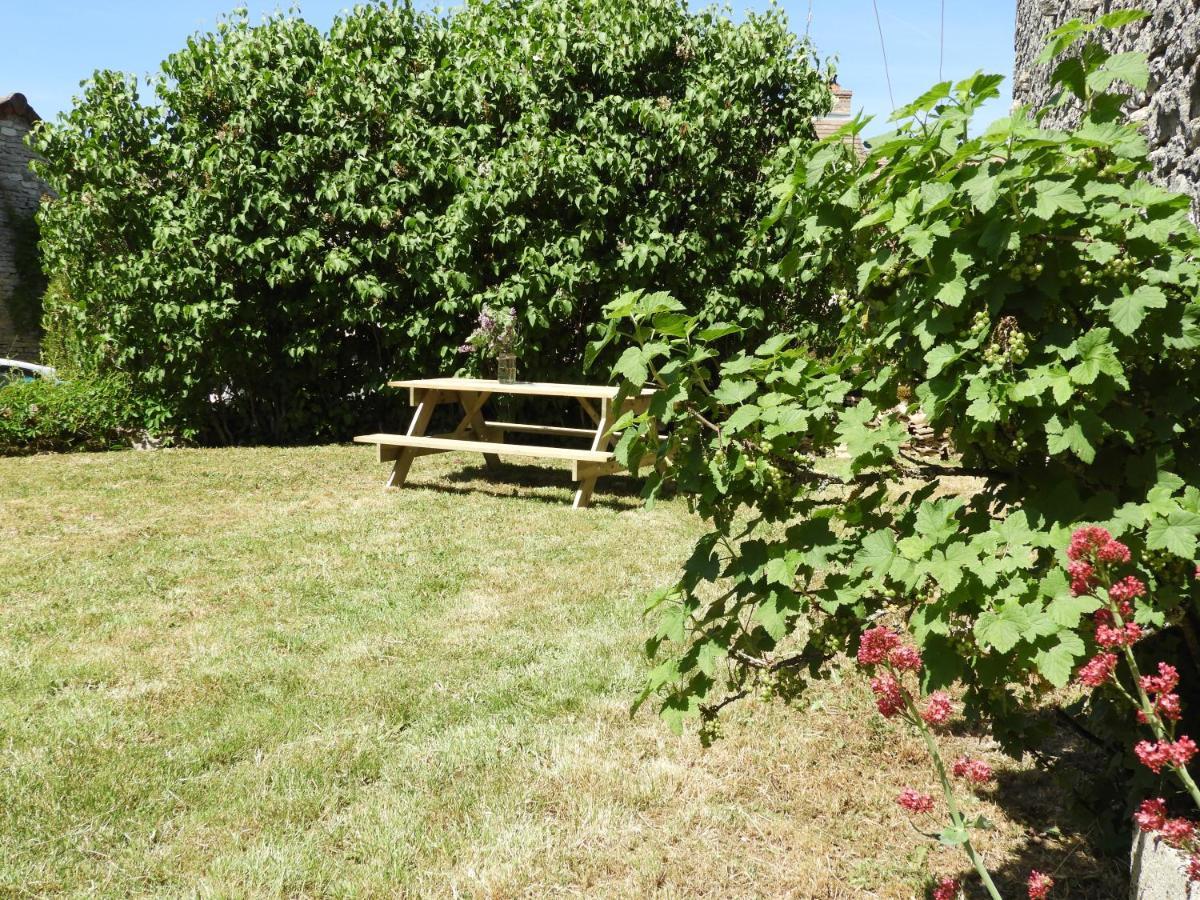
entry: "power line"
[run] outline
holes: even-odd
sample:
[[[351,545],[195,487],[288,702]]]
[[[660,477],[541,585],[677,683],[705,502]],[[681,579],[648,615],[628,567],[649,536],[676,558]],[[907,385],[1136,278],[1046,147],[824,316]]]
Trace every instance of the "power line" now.
[[[888,89],[889,99],[893,112],[895,111],[895,103],[885,45],[878,7],[877,0],[872,0],[877,27],[879,35],[885,72],[885,77]]]
[[[942,79],[944,51],[945,15],[945,0],[941,0],[941,6],[939,42],[939,62],[938,77],[939,83]]]

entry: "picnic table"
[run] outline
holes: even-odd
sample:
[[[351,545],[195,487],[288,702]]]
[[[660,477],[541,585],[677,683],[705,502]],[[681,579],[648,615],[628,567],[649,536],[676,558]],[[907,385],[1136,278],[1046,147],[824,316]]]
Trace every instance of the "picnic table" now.
[[[460,450],[482,453],[490,470],[502,455],[566,460],[572,462],[572,478],[578,484],[573,503],[574,508],[587,508],[598,477],[623,470],[608,448],[613,438],[611,426],[626,410],[644,411],[655,391],[645,388],[639,396],[628,398],[615,410],[618,388],[607,386],[533,382],[503,383],[495,380],[454,377],[391,381],[388,386],[408,389],[414,412],[405,434],[380,433],[356,436],[354,442],[377,445],[379,462],[393,462],[393,469],[387,481],[387,487],[402,487],[415,457]],[[485,420],[483,410],[486,400],[496,394],[576,399],[595,426],[587,428]],[[505,443],[506,432],[588,439],[588,449]],[[430,436],[425,433],[438,405],[460,405],[463,417],[452,432]]]

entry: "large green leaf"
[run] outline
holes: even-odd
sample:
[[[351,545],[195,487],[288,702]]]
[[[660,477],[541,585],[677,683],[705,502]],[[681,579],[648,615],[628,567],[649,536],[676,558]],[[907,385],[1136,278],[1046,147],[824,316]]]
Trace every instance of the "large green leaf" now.
[[[1035,201],[1033,213],[1041,219],[1051,219],[1060,211],[1071,213],[1082,213],[1086,209],[1083,199],[1068,181],[1043,179],[1031,185]]]
[[[1086,83],[1089,89],[1099,92],[1107,91],[1115,81],[1123,81],[1140,90],[1145,90],[1148,82],[1149,70],[1144,54],[1134,51],[1114,54],[1087,76]]]
[[[1058,634],[1056,642],[1048,649],[1040,650],[1035,654],[1035,664],[1040,674],[1056,687],[1061,688],[1066,686],[1069,682],[1076,663],[1086,652],[1085,645],[1078,635],[1071,631],[1063,631]]]
[[[1110,319],[1119,332],[1128,336],[1133,335],[1141,325],[1149,309],[1161,309],[1167,305],[1167,297],[1160,288],[1146,285],[1142,285],[1130,294],[1123,295],[1114,300],[1109,309]]]
[[[1008,653],[1030,631],[1032,624],[1027,612],[1016,601],[1009,601],[997,612],[985,611],[978,617],[974,629],[975,636],[983,645],[992,647],[1002,653]]]
[[[1176,509],[1168,513],[1165,517],[1152,520],[1147,530],[1147,547],[1152,550],[1165,550],[1188,560],[1196,555],[1197,539],[1200,534],[1200,514],[1180,509]]]

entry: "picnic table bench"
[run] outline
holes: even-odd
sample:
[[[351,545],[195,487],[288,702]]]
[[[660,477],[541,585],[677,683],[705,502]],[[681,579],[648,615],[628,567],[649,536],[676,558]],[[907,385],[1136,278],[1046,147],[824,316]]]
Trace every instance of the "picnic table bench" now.
[[[644,411],[654,392],[645,388],[638,397],[628,398],[615,410],[618,388],[606,386],[530,382],[505,384],[495,380],[452,377],[391,381],[389,387],[407,388],[415,411],[405,434],[380,433],[356,436],[354,442],[377,445],[379,462],[393,462],[393,469],[387,481],[387,487],[402,487],[415,457],[459,450],[481,452],[489,469],[497,463],[500,455],[566,460],[572,462],[572,479],[579,483],[572,503],[575,508],[587,508],[598,477],[622,470],[609,449],[613,436],[611,426],[625,410]],[[576,399],[595,426],[586,428],[485,420],[482,407],[493,394],[522,395]],[[586,449],[505,443],[506,432],[588,439],[590,447]],[[461,405],[463,416],[453,432],[430,436],[425,433],[438,405]]]

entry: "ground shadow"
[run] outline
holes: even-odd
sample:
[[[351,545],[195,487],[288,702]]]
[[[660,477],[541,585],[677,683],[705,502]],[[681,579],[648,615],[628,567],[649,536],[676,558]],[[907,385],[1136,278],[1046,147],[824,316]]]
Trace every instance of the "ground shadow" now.
[[[468,465],[439,476],[436,481],[421,481],[418,477],[410,476],[408,483],[412,487],[458,494],[480,494],[509,498],[516,497],[522,499],[558,505],[570,503],[576,484],[571,480],[569,471],[541,466],[516,464],[502,461],[491,469],[481,464]],[[642,480],[626,475],[612,475],[599,478],[590,505],[622,511],[641,507]]]
[[[978,793],[1002,808],[1007,818],[1023,827],[1026,840],[1004,864],[989,868],[1002,897],[1026,897],[1029,872],[1035,869],[1052,876],[1056,882],[1054,898],[1087,898],[1091,900],[1114,900],[1128,896],[1129,885],[1128,780],[1128,773],[1113,765],[1113,749],[1086,739],[1063,720],[1046,714],[1055,727],[1035,751],[1036,766],[1022,770],[998,770],[993,786]],[[964,868],[963,877],[968,897],[987,896],[978,879]]]

